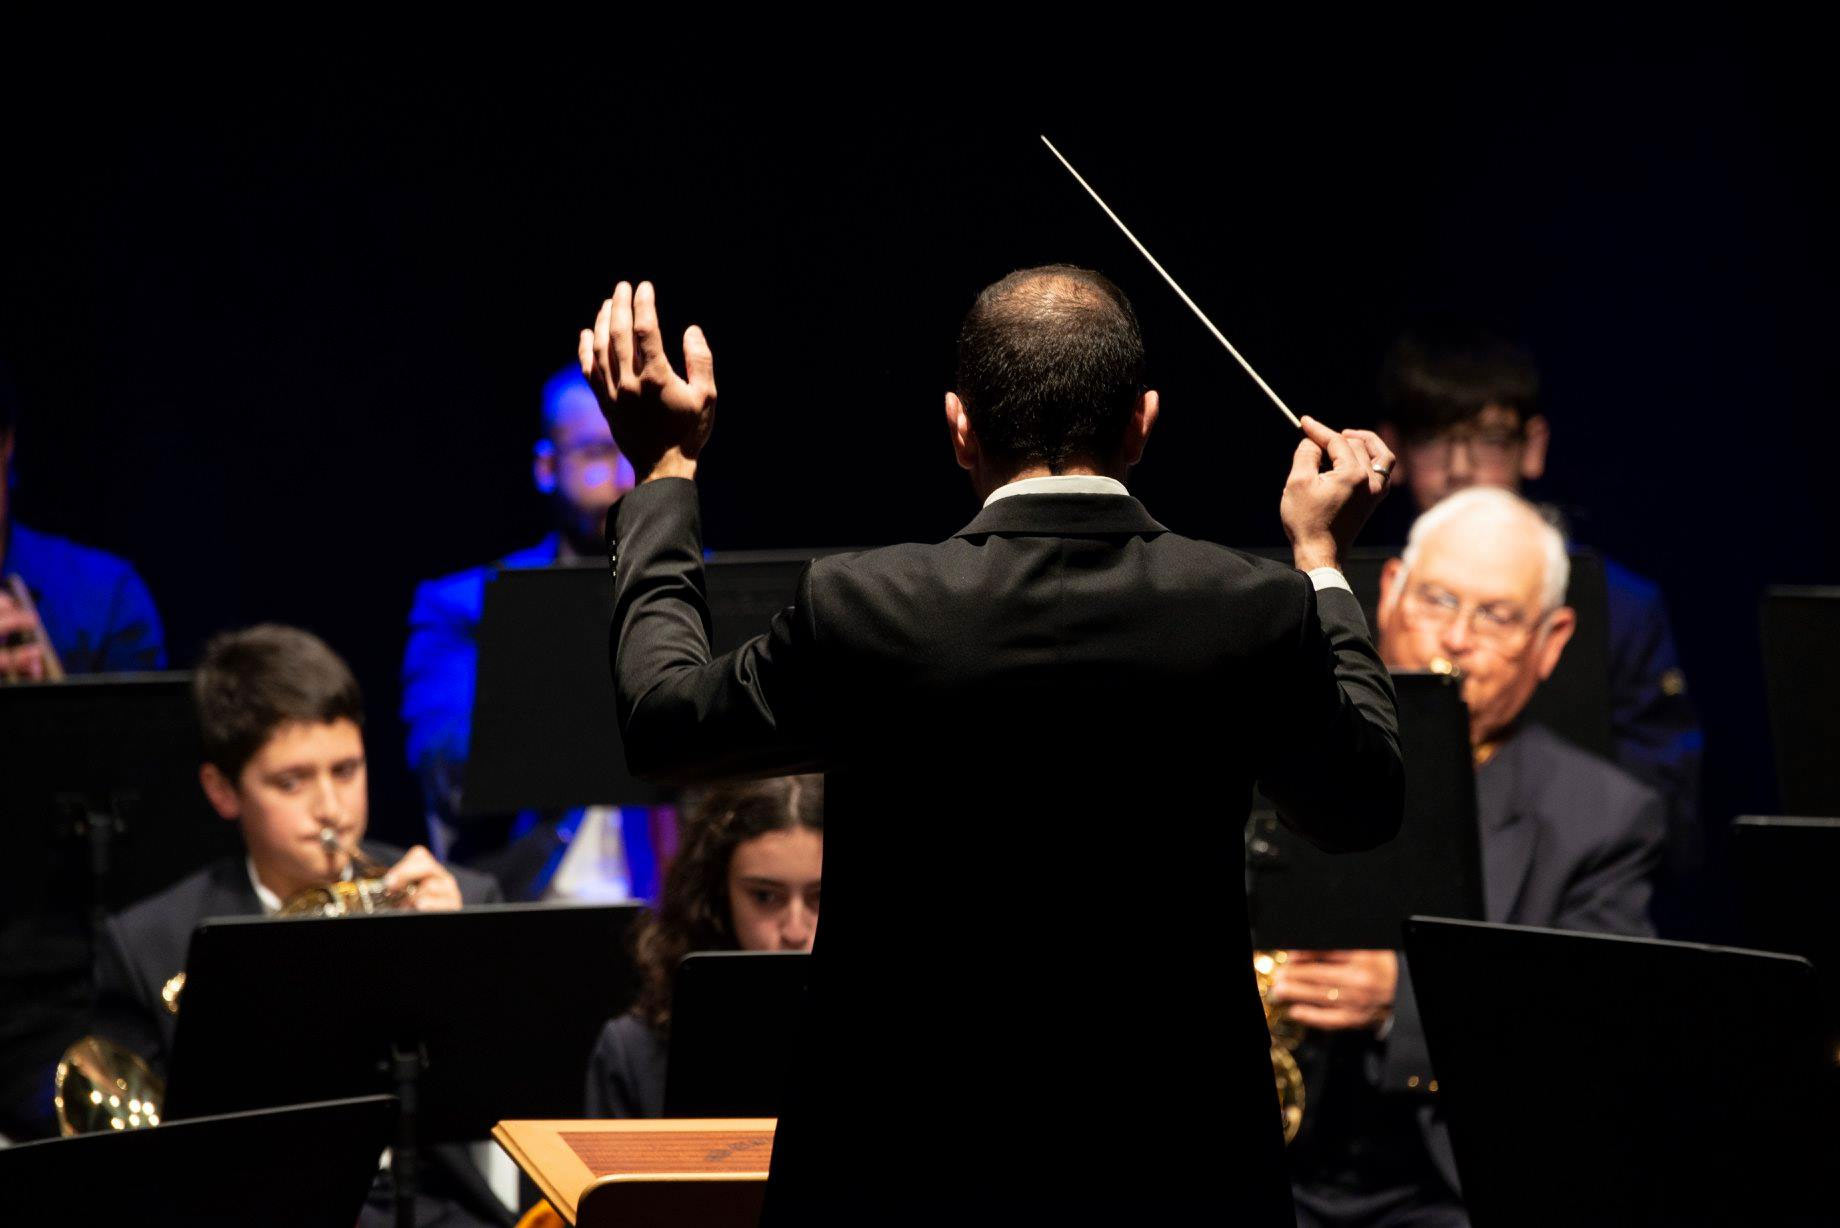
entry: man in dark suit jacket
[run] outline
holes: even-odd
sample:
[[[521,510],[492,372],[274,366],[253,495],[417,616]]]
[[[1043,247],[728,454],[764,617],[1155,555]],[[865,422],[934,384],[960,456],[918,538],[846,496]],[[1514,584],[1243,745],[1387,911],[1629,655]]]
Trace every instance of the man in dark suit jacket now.
[[[664,357],[652,287],[620,285],[581,340],[582,359],[641,484],[615,508],[615,677],[629,765],[655,778],[822,769],[827,772],[826,890],[806,1025],[775,1147],[766,1223],[1115,1222],[1121,1216],[1263,1224],[1290,1222],[1266,1032],[1253,981],[1241,875],[1243,828],[1255,779],[1297,827],[1326,848],[1368,848],[1396,831],[1403,793],[1392,694],[1336,563],[1383,489],[1392,457],[1372,434],[1338,435],[1308,418],[1281,504],[1298,570],[1169,533],[1123,488],[1159,410],[1142,382],[1142,342],[1128,300],[1106,279],[1084,270],[1056,267],[1016,273],[983,291],[964,323],[947,429],[985,508],[951,539],[816,561],[766,635],[711,661],[694,469],[714,417],[713,359],[699,329],[685,334],[686,381]],[[919,832],[962,832],[976,855],[953,865],[955,906],[916,911],[915,902],[938,897],[935,862],[911,856]],[[1107,880],[1146,883],[1141,900],[1098,907],[1085,895],[1101,856]]]
[[[109,919],[97,937],[97,999],[92,1031],[139,1054],[164,1075],[184,994],[181,980],[193,931],[205,918],[271,915],[295,892],[344,874],[367,826],[368,806],[360,690],[345,663],[316,637],[291,627],[261,626],[217,636],[208,646],[193,680],[205,758],[200,781],[219,815],[240,825],[246,854],[223,858]],[[419,910],[438,910],[502,900],[496,881],[481,873],[448,870],[420,846],[405,853],[381,844],[361,845],[370,860],[391,866],[384,883]],[[435,1148],[427,1184],[427,1209],[455,1228],[510,1220],[481,1177],[459,1149]],[[389,1223],[387,1189],[366,1211],[364,1222]],[[321,837],[329,831],[337,852]]]
[[[1477,489],[1455,494],[1418,519],[1403,557],[1390,562],[1382,577],[1381,654],[1394,669],[1423,669],[1440,657],[1462,672],[1478,766],[1476,778],[1486,914],[1490,921],[1619,934],[1648,935],[1651,880],[1661,856],[1666,814],[1662,796],[1617,766],[1519,719],[1527,701],[1557,663],[1574,624],[1563,602],[1569,565],[1562,536],[1529,505],[1506,490]],[[1394,952],[1303,952],[1286,964],[1273,993],[1300,1023],[1317,1031],[1300,1056],[1306,1071],[1306,1122],[1291,1151],[1301,1225],[1466,1225],[1457,1172],[1435,1098],[1437,1088],[1407,971]]]

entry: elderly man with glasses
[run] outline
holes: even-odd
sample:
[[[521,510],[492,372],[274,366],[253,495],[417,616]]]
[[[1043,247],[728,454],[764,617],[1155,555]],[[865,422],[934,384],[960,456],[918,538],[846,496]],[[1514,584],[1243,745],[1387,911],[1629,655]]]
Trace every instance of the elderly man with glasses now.
[[[1415,510],[1425,512],[1447,496],[1472,487],[1496,487],[1522,495],[1547,475],[1552,434],[1540,370],[1529,351],[1472,323],[1447,317],[1427,319],[1395,341],[1382,370],[1380,434],[1399,456],[1394,482],[1405,489]],[[1696,897],[1705,890],[1707,835],[1700,821],[1698,800],[1703,739],[1660,586],[1606,556],[1611,735],[1616,762],[1661,793],[1668,806],[1669,845],[1659,881],[1661,926],[1685,937],[1698,933]]]
[[[1418,517],[1404,552],[1383,571],[1377,648],[1392,670],[1453,669],[1461,675],[1475,759],[1487,918],[1491,921],[1620,934],[1648,934],[1651,878],[1661,853],[1665,823],[1662,797],[1622,769],[1520,719],[1530,698],[1556,665],[1574,629],[1574,612],[1564,605],[1569,566],[1564,537],[1532,505],[1503,489],[1476,487],[1452,494]],[[1302,1225],[1465,1225],[1460,1188],[1436,1099],[1437,1087],[1404,964],[1392,951],[1292,952],[1272,992],[1310,1032],[1303,1054],[1310,1110],[1291,1152],[1299,1220]]]

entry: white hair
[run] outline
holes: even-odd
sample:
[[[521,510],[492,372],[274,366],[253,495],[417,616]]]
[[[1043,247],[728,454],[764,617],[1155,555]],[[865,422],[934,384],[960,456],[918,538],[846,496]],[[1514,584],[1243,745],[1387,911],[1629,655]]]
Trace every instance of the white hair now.
[[[1533,504],[1504,488],[1472,486],[1449,496],[1420,515],[1412,525],[1402,557],[1404,574],[1412,573],[1425,540],[1446,528],[1477,522],[1473,531],[1486,533],[1506,520],[1531,524],[1539,533],[1544,555],[1544,567],[1540,589],[1541,617],[1564,604],[1569,582],[1569,554],[1564,534]]]

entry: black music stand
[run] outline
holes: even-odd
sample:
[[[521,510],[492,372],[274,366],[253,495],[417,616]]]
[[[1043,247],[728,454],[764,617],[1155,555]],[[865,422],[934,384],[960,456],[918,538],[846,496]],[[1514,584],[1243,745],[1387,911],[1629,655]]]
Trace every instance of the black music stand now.
[[[1484,915],[1483,883],[1474,774],[1467,713],[1457,681],[1438,674],[1403,673],[1394,675],[1405,769],[1405,819],[1398,836],[1379,848],[1355,853],[1323,853],[1287,827],[1269,809],[1254,812],[1247,829],[1248,898],[1255,947],[1262,949],[1397,949],[1404,919],[1416,912],[1477,919]]]
[[[1406,950],[1469,1213],[1477,1228],[1565,1224],[1670,1225],[1831,1222],[1832,1074],[1818,1026],[1813,969],[1800,958],[1719,947],[1415,917],[1406,926]]]
[[[43,1141],[0,1150],[0,1223],[41,1223],[165,1225],[258,1224],[290,1228],[349,1228],[358,1218],[388,1142],[396,1105],[389,1096],[374,1096],[203,1118],[146,1129]]]
[[[197,779],[201,753],[188,673],[83,676],[60,682],[0,687],[0,742],[7,750],[0,781],[0,917],[28,916],[66,909],[75,898],[100,918],[116,912],[242,845],[236,829],[212,813]]]
[[[1834,753],[1834,732],[1840,728],[1840,661],[1833,648],[1840,639],[1840,587],[1779,587],[1768,589],[1761,607],[1762,644],[1781,805],[1790,814],[1840,816],[1840,756]]]
[[[606,804],[650,804],[664,799],[660,789],[634,777],[625,764],[611,678],[610,637],[614,586],[605,563],[501,571],[487,586],[479,635],[478,675],[462,813],[469,816]],[[808,562],[826,551],[734,552],[713,556],[706,564],[706,588],[713,626],[712,653],[721,655],[766,630],[773,615],[793,601],[799,576]]]
[[[106,917],[240,846],[237,829],[213,814],[196,779],[201,755],[187,673],[82,676],[61,682],[0,686],[0,932],[0,1034],[0,1129],[21,1138],[52,1132],[49,1080],[59,1052],[81,1035],[92,1001],[92,936]]]
[[[810,956],[800,953],[712,952],[687,955],[677,970],[672,999],[672,1023],[664,1099],[664,1117],[778,1117],[802,1018]]]
[[[583,1082],[592,1048],[605,1022],[629,1007],[636,987],[626,937],[638,905],[502,905],[433,913],[393,913],[333,919],[207,919],[192,935],[164,1114],[171,1121],[333,1096],[391,1092],[402,1102],[392,1157],[399,1214],[411,1210],[417,1188],[417,1150],[422,1144],[483,1139],[502,1118],[578,1118],[583,1110]]]
[[[1570,553],[1571,571],[1565,603],[1577,611],[1576,629],[1552,675],[1536,691],[1525,711],[1525,719],[1545,725],[1569,741],[1604,758],[1615,758],[1611,727],[1608,583],[1602,558],[1590,550],[1574,549]],[[1342,569],[1363,609],[1370,631],[1376,633],[1381,574],[1386,562],[1401,553],[1399,548],[1357,547],[1347,553]],[[1292,559],[1288,548],[1265,548],[1256,553],[1287,563]]]
[[[1808,818],[1743,816],[1734,821],[1732,839],[1744,940],[1755,948],[1803,956],[1813,963],[1823,1008],[1823,1018],[1830,1042],[1840,1042],[1840,899],[1834,892],[1840,880],[1840,818]]]

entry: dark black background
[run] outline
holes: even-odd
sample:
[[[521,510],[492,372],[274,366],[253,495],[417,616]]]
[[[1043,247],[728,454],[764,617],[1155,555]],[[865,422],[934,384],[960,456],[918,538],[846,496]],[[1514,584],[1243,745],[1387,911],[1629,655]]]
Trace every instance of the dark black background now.
[[[1330,53],[1311,35],[1156,53],[1110,45],[890,62],[890,41],[827,53],[789,39],[727,69],[680,72],[679,47],[580,41],[292,54],[63,56],[9,83],[0,337],[26,396],[14,503],[20,520],[129,556],[151,585],[181,667],[215,629],[271,618],[312,627],[354,662],[371,700],[375,824],[387,835],[409,831],[416,807],[400,754],[396,678],[413,582],[528,545],[547,525],[528,475],[539,387],[618,276],[656,278],[668,329],[699,321],[712,337],[724,397],[704,483],[709,544],[719,549],[873,543],[948,535],[973,509],[940,430],[955,324],[978,287],[1014,267],[1064,259],[1105,269],[1136,298],[1166,412],[1133,489],[1172,528],[1241,545],[1273,544],[1290,430],[1034,140],[1046,129],[1291,404],[1341,425],[1372,422],[1378,356],[1406,316],[1429,307],[1470,310],[1529,341],[1545,364],[1555,436],[1551,477],[1533,493],[1581,510],[1580,538],[1664,583],[1709,740],[1708,819],[1774,805],[1755,613],[1765,583],[1840,580],[1834,528],[1832,114],[1814,49],[1711,28],[1687,47],[1558,27],[1488,33],[1469,46],[1359,32]]]

